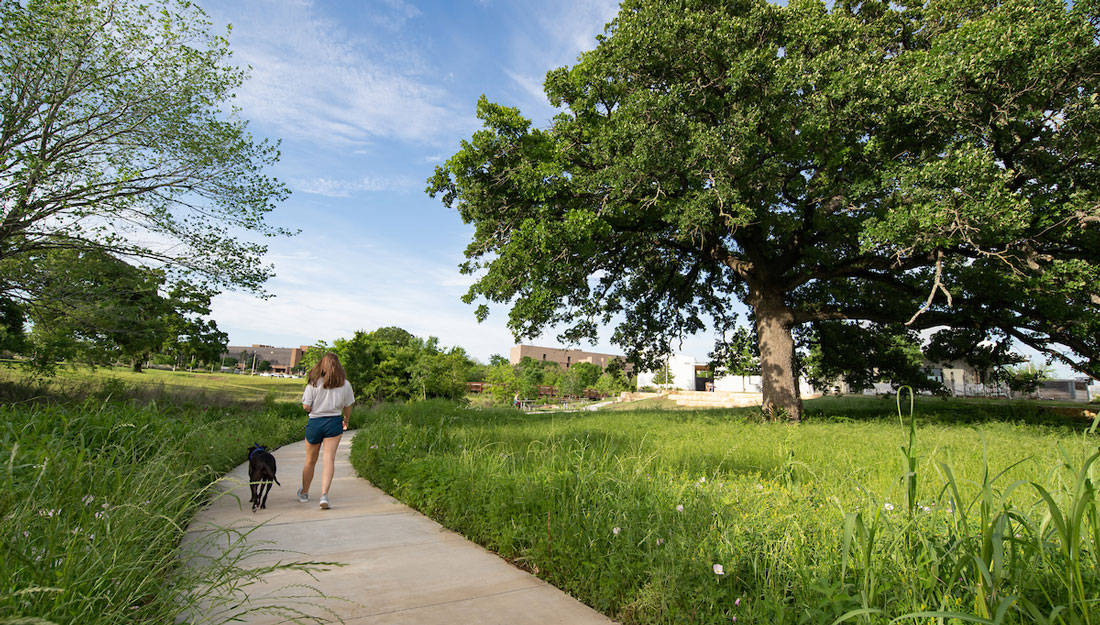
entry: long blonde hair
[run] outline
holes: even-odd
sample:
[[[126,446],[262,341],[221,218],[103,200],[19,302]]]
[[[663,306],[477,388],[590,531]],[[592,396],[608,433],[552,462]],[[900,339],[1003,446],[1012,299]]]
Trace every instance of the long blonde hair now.
[[[308,384],[315,386],[323,379],[323,388],[329,389],[342,387],[346,380],[346,374],[336,354],[332,352],[327,352],[321,359],[310,371],[307,378]]]

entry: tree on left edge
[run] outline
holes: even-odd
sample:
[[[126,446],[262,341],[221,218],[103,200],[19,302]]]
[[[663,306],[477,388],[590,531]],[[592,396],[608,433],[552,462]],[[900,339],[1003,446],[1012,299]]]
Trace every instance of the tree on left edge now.
[[[93,278],[86,274],[98,267],[107,271],[100,282],[124,270],[103,259],[102,254],[140,268],[164,273],[168,285],[183,280],[210,293],[228,287],[260,294],[273,269],[261,262],[267,246],[246,239],[248,234],[268,237],[293,234],[264,222],[267,214],[289,194],[284,185],[263,171],[278,160],[277,144],[254,140],[235,108],[226,106],[244,81],[245,72],[231,64],[228,34],[216,34],[203,10],[185,1],[0,0],[0,301],[5,311],[6,343],[19,343],[19,319],[44,320],[73,304],[77,286]],[[83,271],[43,275],[60,251],[98,258]],[[121,312],[126,306],[106,306],[96,317],[104,336],[124,320],[105,316],[110,308]],[[58,280],[80,277],[73,284],[59,285]],[[61,291],[67,295],[64,301],[49,299]]]

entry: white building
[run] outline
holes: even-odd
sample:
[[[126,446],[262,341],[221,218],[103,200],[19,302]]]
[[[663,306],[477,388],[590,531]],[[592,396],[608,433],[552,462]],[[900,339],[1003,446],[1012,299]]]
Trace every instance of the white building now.
[[[638,389],[648,387],[695,391],[704,391],[709,390],[725,392],[752,393],[762,393],[761,376],[743,376],[731,375],[713,378],[708,375],[699,375],[710,373],[709,363],[697,361],[693,356],[682,354],[668,356],[666,361],[673,380],[667,384],[656,384],[656,372],[640,372],[637,381]],[[804,397],[816,393],[807,380],[799,379],[800,392]],[[709,382],[711,387],[706,387]]]

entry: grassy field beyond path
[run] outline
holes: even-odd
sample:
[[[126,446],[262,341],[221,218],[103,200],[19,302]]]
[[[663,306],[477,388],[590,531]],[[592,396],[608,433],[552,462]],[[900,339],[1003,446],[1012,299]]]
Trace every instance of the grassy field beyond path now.
[[[100,367],[95,369],[62,367],[58,370],[55,378],[42,382],[47,388],[69,394],[77,394],[81,392],[108,393],[113,389],[124,391],[126,395],[153,396],[169,392],[176,401],[191,400],[202,403],[218,400],[227,403],[258,401],[269,399],[277,401],[298,401],[306,382],[302,379],[281,378],[201,371],[147,369],[138,374],[125,367]],[[7,363],[0,370],[0,381],[27,384],[26,373],[17,365]]]
[[[795,425],[747,422],[745,413],[652,411],[561,415],[532,415],[428,403],[376,412],[356,439],[351,458],[360,473],[388,492],[541,576],[624,623],[728,623],[732,622],[831,623],[846,616],[862,622],[885,622],[904,614],[939,611],[990,619],[1003,605],[1007,622],[1031,622],[1062,604],[1061,618],[1097,619],[1095,596],[1100,525],[1095,500],[1074,492],[1076,474],[1096,449],[1097,437],[1069,428],[990,421],[985,408],[941,403],[939,413],[918,415],[915,455],[916,495],[911,506],[905,472],[909,429],[893,419],[818,419]],[[1083,516],[1072,546],[1043,518],[1049,506],[1030,481],[1041,485],[1064,511],[1079,503]]]

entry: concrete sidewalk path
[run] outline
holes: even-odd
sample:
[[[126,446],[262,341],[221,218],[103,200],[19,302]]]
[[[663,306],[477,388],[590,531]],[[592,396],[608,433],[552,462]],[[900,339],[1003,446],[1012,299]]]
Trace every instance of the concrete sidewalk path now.
[[[345,565],[309,574],[303,571],[275,570],[247,591],[255,604],[276,603],[282,598],[307,615],[353,624],[532,624],[607,625],[613,622],[564,593],[386,495],[364,479],[356,477],[347,456],[354,431],[348,431],[340,442],[328,511],[319,509],[321,465],[319,461],[307,504],[296,501],[305,454],[304,441],[275,450],[280,486],[273,487],[264,510],[251,511],[246,462],[232,471],[218,486],[228,493],[197,514],[188,529],[183,548],[199,552],[217,549],[214,542],[200,539],[219,526],[248,532],[246,541],[262,548],[244,561],[251,567],[291,561],[326,561]],[[242,623],[284,623],[285,617],[259,610],[245,615]],[[326,598],[308,597],[307,586],[321,589]]]

